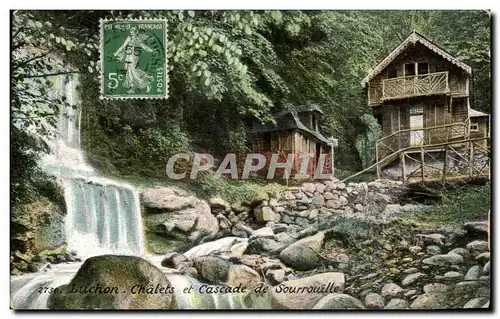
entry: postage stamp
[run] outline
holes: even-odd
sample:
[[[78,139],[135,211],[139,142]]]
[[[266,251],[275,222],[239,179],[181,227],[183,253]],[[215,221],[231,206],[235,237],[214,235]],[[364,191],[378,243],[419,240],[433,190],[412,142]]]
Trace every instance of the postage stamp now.
[[[101,20],[101,36],[100,40],[101,58],[101,99],[157,98],[168,98],[167,49],[167,20],[139,19],[116,20]]]

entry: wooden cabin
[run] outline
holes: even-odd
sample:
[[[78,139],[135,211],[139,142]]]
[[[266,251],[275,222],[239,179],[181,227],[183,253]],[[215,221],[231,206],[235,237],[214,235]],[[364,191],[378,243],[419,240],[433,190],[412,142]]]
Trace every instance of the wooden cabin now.
[[[330,172],[333,172],[333,148],[337,146],[337,140],[333,138],[328,139],[319,132],[319,124],[323,115],[323,111],[315,104],[307,104],[282,111],[273,115],[272,123],[265,124],[255,121],[247,131],[248,146],[253,153],[280,153],[282,158],[286,158],[288,154],[294,154],[294,160],[293,171],[298,172],[300,165],[299,159],[301,154],[309,154],[313,155],[310,167],[307,171],[311,174],[315,168],[321,153],[327,153],[330,155],[327,159]]]
[[[469,109],[470,129],[470,138],[485,138],[490,136],[490,119],[488,114],[483,112],[478,111],[473,109]],[[481,143],[485,148],[489,146],[486,139]]]
[[[463,140],[469,136],[472,122],[482,125],[487,122],[488,114],[471,117],[474,113],[470,106],[471,77],[472,69],[421,34],[413,31],[404,41],[370,71],[362,83],[366,90],[367,103],[381,126],[383,138],[377,142],[377,157],[378,161],[403,149],[414,147],[432,147],[456,140]]]

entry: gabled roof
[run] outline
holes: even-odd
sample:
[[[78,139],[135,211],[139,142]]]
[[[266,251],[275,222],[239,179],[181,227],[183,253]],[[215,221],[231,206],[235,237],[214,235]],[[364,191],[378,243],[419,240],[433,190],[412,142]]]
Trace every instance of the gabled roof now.
[[[257,123],[246,133],[250,134],[256,134],[268,132],[277,131],[296,129],[305,133],[322,142],[330,145],[333,142],[327,138],[319,132],[310,129],[302,123],[299,117],[298,113],[302,111],[310,111],[304,109],[301,107],[297,107],[293,110],[285,110],[280,112],[273,115],[273,119],[272,123],[261,125],[263,124]],[[324,113],[316,105],[317,109],[312,109],[319,112]]]
[[[362,84],[364,86],[384,69],[405,50],[412,44],[420,43],[450,62],[463,70],[469,74],[471,74],[472,70],[470,66],[460,61],[449,53],[431,41],[421,34],[415,31],[414,31],[400,44],[386,57],[376,66],[368,72],[368,76],[363,79]]]
[[[471,109],[469,109],[468,113],[469,117],[486,117],[490,115],[488,114],[477,110]]]

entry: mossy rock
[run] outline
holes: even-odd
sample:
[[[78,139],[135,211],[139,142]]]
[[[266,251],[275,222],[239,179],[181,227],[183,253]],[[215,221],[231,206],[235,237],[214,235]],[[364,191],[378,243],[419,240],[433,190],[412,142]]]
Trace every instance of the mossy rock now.
[[[173,287],[165,275],[157,268],[144,259],[132,256],[103,255],[89,258],[85,261],[69,284],[61,286],[49,296],[48,307],[52,309],[173,309],[175,305],[173,294]]]

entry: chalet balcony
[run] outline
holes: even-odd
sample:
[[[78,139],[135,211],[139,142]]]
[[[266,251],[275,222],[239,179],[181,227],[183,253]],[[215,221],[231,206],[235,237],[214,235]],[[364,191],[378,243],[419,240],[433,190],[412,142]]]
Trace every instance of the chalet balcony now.
[[[407,98],[421,96],[443,94],[447,94],[450,92],[448,76],[448,71],[444,72],[439,72],[420,75],[399,77],[395,78],[386,79],[382,81],[382,101]]]

